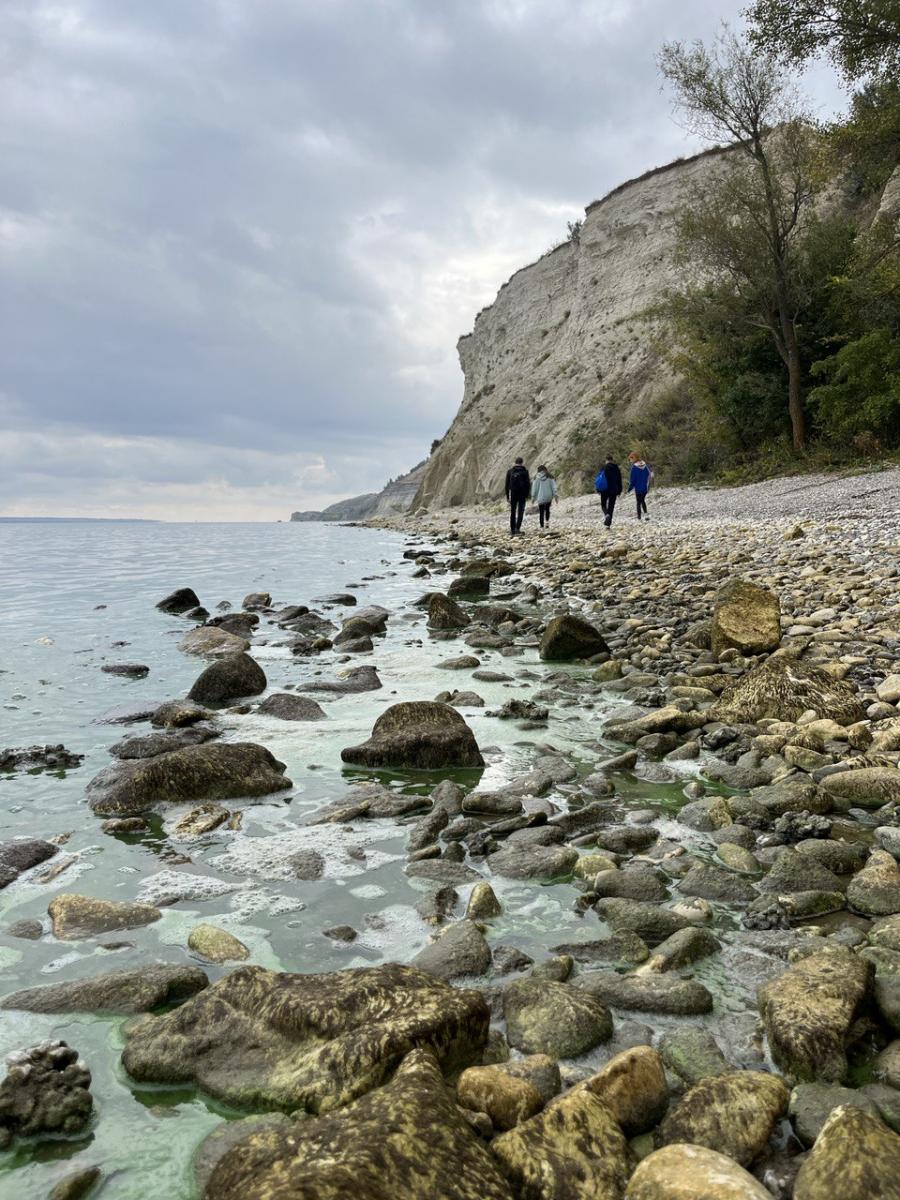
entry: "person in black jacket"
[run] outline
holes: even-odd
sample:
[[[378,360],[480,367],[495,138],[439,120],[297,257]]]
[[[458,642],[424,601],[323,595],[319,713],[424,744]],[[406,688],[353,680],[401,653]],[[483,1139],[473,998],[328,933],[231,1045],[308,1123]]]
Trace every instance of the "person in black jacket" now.
[[[611,527],[613,514],[618,496],[622,494],[623,486],[621,472],[611,455],[607,455],[606,460],[601,472],[605,486],[600,491],[601,507],[605,517],[604,523],[607,528]]]
[[[531,489],[531,482],[528,470],[525,466],[521,457],[517,457],[514,466],[507,471],[505,486],[506,498],[510,505],[510,529],[511,535],[517,535],[520,531],[526,505]]]

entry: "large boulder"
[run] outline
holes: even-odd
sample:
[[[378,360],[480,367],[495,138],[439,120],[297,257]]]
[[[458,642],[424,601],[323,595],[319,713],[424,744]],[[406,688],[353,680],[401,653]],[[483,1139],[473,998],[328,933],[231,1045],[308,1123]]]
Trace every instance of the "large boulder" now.
[[[133,816],[165,803],[195,803],[204,801],[261,796],[284,790],[293,785],[284,775],[285,767],[267,749],[254,743],[212,743],[188,747],[151,758],[120,762],[104,769],[89,783],[86,792],[91,809],[101,816]]]
[[[783,1081],[772,1073],[756,1071],[734,1071],[701,1080],[689,1090],[662,1123],[660,1132],[663,1143],[694,1143],[722,1152],[747,1167],[762,1155],[779,1120],[788,1107],[789,1091]]]
[[[0,890],[6,887],[22,873],[44,862],[58,852],[58,846],[41,839],[30,839],[16,839],[0,843]]]
[[[608,1009],[599,1001],[566,983],[532,979],[511,981],[503,991],[503,1011],[507,1026],[507,1039],[513,1047],[527,1054],[548,1054],[555,1058],[577,1057],[610,1038],[612,1034],[612,1019]]]
[[[579,976],[576,985],[604,1003],[616,1008],[628,1009],[636,1011],[677,1015],[693,1015],[711,1012],[713,1007],[713,997],[705,987],[695,980],[682,979],[670,974],[620,974],[613,970],[587,971]]]
[[[578,859],[578,851],[571,847],[556,845],[530,845],[522,843],[513,843],[490,855],[487,861],[492,871],[505,878],[521,880],[561,878],[570,875]]]
[[[856,1107],[840,1106],[831,1113],[808,1156],[801,1166],[795,1181],[793,1200],[877,1200],[900,1200],[900,1137],[878,1118]]]
[[[735,649],[745,656],[767,653],[778,648],[781,640],[780,603],[778,596],[770,590],[742,579],[735,579],[724,585],[716,595],[710,630],[711,649],[717,656],[727,649]]]
[[[200,605],[200,601],[193,589],[187,587],[177,589],[155,605],[158,609],[169,614],[181,614]]]
[[[786,972],[761,986],[758,992],[759,1007],[773,1059],[792,1082],[807,1080],[841,1081],[847,1072],[846,1046],[849,1033],[861,1005],[869,993],[873,968],[869,963],[844,947],[832,947],[797,962]]]
[[[900,805],[900,769],[889,766],[871,766],[836,773],[825,778],[822,783],[822,789],[829,797],[840,800],[846,805],[871,809],[876,809],[890,803]]]
[[[472,732],[461,715],[451,706],[430,701],[413,701],[392,705],[376,721],[368,741],[359,746],[345,748],[340,755],[344,762],[362,766],[430,769],[453,768],[482,768],[484,762]]]
[[[48,912],[51,918],[53,935],[60,940],[79,940],[112,931],[141,927],[159,920],[161,916],[159,909],[151,905],[137,903],[107,900],[84,896],[76,893],[60,893],[49,903]]]
[[[484,1112],[489,1116],[495,1129],[508,1130],[540,1111],[544,1105],[544,1099],[534,1084],[525,1078],[518,1077],[495,1065],[472,1067],[463,1072],[457,1084],[457,1100],[463,1107],[476,1112]]]
[[[462,920],[449,925],[442,934],[416,954],[412,960],[412,965],[440,979],[449,980],[462,977],[483,975],[491,965],[491,951],[478,926],[472,920]]]
[[[250,642],[245,638],[218,626],[209,626],[203,625],[188,631],[179,642],[179,649],[185,653],[202,657],[217,658],[221,656],[241,653],[249,648]]]
[[[707,720],[728,723],[754,723],[765,718],[794,722],[808,710],[814,710],[821,718],[829,718],[844,726],[852,724],[865,718],[865,707],[851,684],[816,668],[780,654],[773,656],[726,687],[718,700],[707,712]]]
[[[204,705],[229,703],[243,697],[260,694],[267,688],[267,681],[264,671],[254,659],[245,653],[228,655],[210,664],[195,681],[188,695],[189,699]]]
[[[392,1080],[339,1111],[303,1121],[279,1125],[252,1133],[219,1159],[204,1190],[204,1200],[246,1200],[250,1197],[282,1200],[401,1200],[512,1200],[512,1193],[490,1152],[476,1137],[444,1082],[431,1050],[417,1048],[402,1061]]]
[[[687,1144],[673,1144],[659,1149],[641,1161],[628,1183],[623,1200],[772,1200],[772,1193],[743,1168],[726,1155],[703,1146]]]
[[[327,1112],[352,1101],[385,1081],[411,1049],[430,1044],[447,1072],[478,1062],[487,1039],[489,1009],[481,993],[452,987],[419,970],[395,963],[375,967],[309,975],[278,973],[255,966],[237,968],[169,1014],[140,1018],[127,1027],[122,1061],[129,1074],[139,1082],[197,1085],[218,1100],[241,1107]]]
[[[900,913],[900,868],[892,855],[884,850],[874,850],[863,868],[851,880],[847,889],[847,900],[857,911],[870,916],[888,916]]]
[[[631,1158],[625,1137],[609,1108],[585,1085],[580,1085],[553,1101],[540,1113],[493,1140],[491,1148],[520,1200],[617,1200],[621,1197],[631,1169]]]
[[[9,1055],[6,1060],[8,1072],[0,1087],[0,1149],[6,1148],[14,1137],[69,1136],[80,1133],[90,1120],[93,1104],[90,1090],[91,1074],[76,1052],[63,1041],[47,1041],[36,1046]]]
[[[130,1014],[147,1011],[181,1002],[207,986],[208,978],[198,966],[158,963],[144,967],[130,968],[95,975],[77,980],[34,987],[15,992],[0,1000],[0,1010],[20,1010],[37,1013],[102,1012]]]
[[[569,661],[588,658],[609,652],[609,647],[598,630],[586,620],[573,614],[565,613],[552,618],[548,623],[540,642],[539,651],[541,659],[548,661]]]
[[[610,1110],[625,1134],[630,1137],[643,1133],[655,1127],[665,1114],[669,1103],[668,1089],[663,1061],[656,1050],[646,1045],[637,1045],[614,1056],[604,1068],[586,1082],[586,1087],[601,1099]]]
[[[435,630],[449,631],[465,628],[470,622],[468,616],[456,601],[441,593],[432,593],[428,605],[428,627]]]

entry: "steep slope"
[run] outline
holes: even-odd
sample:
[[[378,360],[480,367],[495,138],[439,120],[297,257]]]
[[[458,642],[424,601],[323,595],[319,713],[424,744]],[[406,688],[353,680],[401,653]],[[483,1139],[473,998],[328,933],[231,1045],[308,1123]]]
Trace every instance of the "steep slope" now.
[[[387,484],[380,493],[370,493],[340,501],[321,511],[300,511],[292,513],[290,519],[294,522],[363,520],[371,516],[385,516],[409,511],[424,478],[428,463],[426,459],[410,471]]]
[[[719,169],[724,152],[715,151],[674,163],[620,187],[587,208],[579,239],[564,244],[515,274],[501,289],[494,303],[477,315],[473,332],[459,339],[458,351],[465,380],[463,401],[453,424],[429,462],[416,503],[435,509],[501,496],[505,470],[519,453],[532,468],[544,461],[570,489],[584,491],[586,464],[596,463],[608,448],[623,456],[630,446],[606,447],[603,432],[663,395],[674,381],[660,342],[665,333],[648,312],[673,280],[671,211],[687,185],[700,174]]]

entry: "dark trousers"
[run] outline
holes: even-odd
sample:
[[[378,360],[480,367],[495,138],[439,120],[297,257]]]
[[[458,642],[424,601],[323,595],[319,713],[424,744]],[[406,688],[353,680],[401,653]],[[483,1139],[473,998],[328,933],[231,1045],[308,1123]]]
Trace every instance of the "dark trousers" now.
[[[637,518],[641,519],[642,513],[648,516],[646,501],[646,492],[635,491]]]
[[[600,496],[602,512],[605,514],[605,524],[608,528],[611,525],[618,494],[607,491],[601,491]]]
[[[544,503],[540,503],[538,507],[539,509],[540,526],[543,528],[546,522],[549,526],[551,503],[550,501]]]
[[[526,497],[510,497],[510,525],[511,533],[516,533],[520,531],[526,505]]]

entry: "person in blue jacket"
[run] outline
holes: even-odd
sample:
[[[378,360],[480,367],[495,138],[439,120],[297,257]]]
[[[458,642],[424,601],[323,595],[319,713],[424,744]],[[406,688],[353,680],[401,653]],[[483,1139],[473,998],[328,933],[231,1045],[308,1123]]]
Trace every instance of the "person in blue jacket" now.
[[[648,516],[646,501],[646,497],[651,485],[653,473],[648,464],[633,451],[628,457],[631,464],[627,493],[634,491],[636,499],[636,514],[638,520]]]
[[[599,492],[601,503],[601,508],[605,518],[604,522],[605,528],[610,528],[617,499],[623,490],[621,471],[611,454],[607,454],[605,463],[598,474],[595,481],[595,488]]]

